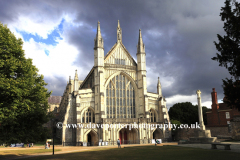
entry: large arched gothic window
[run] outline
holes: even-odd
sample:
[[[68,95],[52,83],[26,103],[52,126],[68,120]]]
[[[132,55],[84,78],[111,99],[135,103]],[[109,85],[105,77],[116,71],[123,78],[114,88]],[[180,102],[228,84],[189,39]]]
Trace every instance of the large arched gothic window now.
[[[150,111],[150,122],[156,122],[156,115],[154,110],[152,108]]]
[[[132,84],[125,76],[120,74],[111,79],[106,89],[106,108],[107,118],[136,118],[135,111],[135,94],[134,89]]]
[[[95,115],[93,110],[89,109],[88,109],[84,111],[82,115],[82,123],[89,123],[90,122],[95,123]]]

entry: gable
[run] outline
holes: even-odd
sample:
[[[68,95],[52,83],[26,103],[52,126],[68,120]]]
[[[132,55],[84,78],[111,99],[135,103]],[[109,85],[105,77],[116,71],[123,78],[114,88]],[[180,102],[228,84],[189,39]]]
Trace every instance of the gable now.
[[[137,63],[135,61],[126,49],[124,45],[120,42],[121,43],[117,43],[113,46],[105,57],[104,59],[104,63],[111,64],[119,64],[124,63],[125,65],[132,66],[137,66]]]

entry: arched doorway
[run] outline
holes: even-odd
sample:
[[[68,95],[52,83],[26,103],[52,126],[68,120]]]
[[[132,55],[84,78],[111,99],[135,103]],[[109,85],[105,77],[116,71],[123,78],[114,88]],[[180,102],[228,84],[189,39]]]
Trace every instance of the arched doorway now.
[[[95,132],[91,130],[87,135],[87,145],[90,146],[96,146],[98,142],[98,138],[96,137],[98,137],[96,133]]]
[[[90,143],[90,146],[92,141],[91,138],[91,134],[88,134],[87,137],[87,141],[89,145]]]
[[[163,139],[164,137],[162,131],[163,130],[160,130],[159,128],[157,129],[153,132],[153,139]]]
[[[138,137],[136,129],[131,129],[130,131],[128,127],[126,128],[124,128],[119,131],[119,139],[121,144],[136,144],[138,143],[137,139],[138,141]]]

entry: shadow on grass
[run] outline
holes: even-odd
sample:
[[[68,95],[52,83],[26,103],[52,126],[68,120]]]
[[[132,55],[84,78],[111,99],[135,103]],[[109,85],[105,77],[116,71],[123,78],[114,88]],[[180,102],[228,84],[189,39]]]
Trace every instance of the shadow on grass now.
[[[98,159],[102,160],[111,159],[122,159],[126,160],[131,159],[144,159],[142,160],[149,159],[153,159],[176,160],[224,160],[228,159],[235,160],[239,160],[240,154],[240,153],[230,152],[232,151],[218,150],[212,150],[192,148],[173,146],[141,146],[137,147],[130,147],[118,149],[119,148],[105,148],[91,149],[93,150],[72,153],[52,155],[46,156],[40,156],[36,157],[28,158],[30,160],[34,159],[35,160],[42,160],[42,159],[46,160],[50,159],[61,160],[65,160],[72,159],[70,160],[84,159],[82,160],[89,159]]]
[[[40,153],[50,153],[54,150],[50,149],[49,150],[43,149],[32,149],[30,150],[6,150],[0,151],[0,159],[12,159],[14,158],[26,156]],[[54,149],[55,152],[60,151],[62,150],[60,149]]]

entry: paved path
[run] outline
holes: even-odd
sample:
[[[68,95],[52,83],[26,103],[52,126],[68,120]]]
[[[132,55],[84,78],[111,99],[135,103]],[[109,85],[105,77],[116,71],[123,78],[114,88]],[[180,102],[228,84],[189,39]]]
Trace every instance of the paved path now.
[[[211,149],[211,144],[180,144],[176,146],[187,147],[198,148],[207,149]],[[240,142],[222,142],[224,145],[224,143],[231,144],[230,148],[232,149],[230,150],[229,151],[235,152],[239,152],[240,154]],[[224,146],[219,146],[219,145],[217,146],[218,150],[222,150],[227,151],[229,150],[224,150]]]

